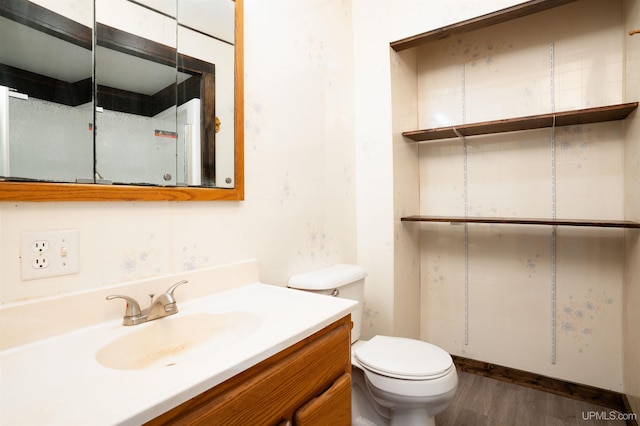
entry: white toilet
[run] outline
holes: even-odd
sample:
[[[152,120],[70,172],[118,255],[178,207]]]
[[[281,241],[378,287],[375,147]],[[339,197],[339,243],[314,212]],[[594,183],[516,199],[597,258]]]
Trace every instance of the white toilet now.
[[[377,336],[368,341],[359,341],[361,329],[365,271],[360,266],[339,264],[326,268],[294,276],[289,279],[289,287],[334,296],[357,300],[358,304],[351,314],[354,325],[351,334],[352,350],[352,425],[400,426],[435,425],[435,415],[444,410],[454,397],[458,382],[457,373],[451,356],[441,348],[423,341],[399,337]]]

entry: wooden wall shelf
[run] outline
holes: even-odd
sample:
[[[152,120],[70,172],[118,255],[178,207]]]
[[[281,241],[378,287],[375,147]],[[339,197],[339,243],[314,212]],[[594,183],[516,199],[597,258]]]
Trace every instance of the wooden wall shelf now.
[[[638,101],[628,103],[568,111],[513,118],[443,127],[403,132],[403,136],[418,142],[454,138],[461,136],[471,136],[545,128],[556,126],[567,126],[625,119],[628,115],[638,107]]]
[[[395,51],[400,51],[419,46],[423,44],[447,38],[453,35],[467,32],[483,28],[510,20],[522,17],[567,4],[577,0],[532,0],[527,2],[520,4],[464,21],[396,41],[390,44]]]
[[[400,221],[411,222],[457,223],[508,224],[531,225],[562,226],[595,227],[614,228],[636,228],[640,229],[640,223],[631,221],[583,219],[562,219],[540,218],[516,218],[494,217],[436,216],[430,216],[416,215],[414,216],[402,217]]]

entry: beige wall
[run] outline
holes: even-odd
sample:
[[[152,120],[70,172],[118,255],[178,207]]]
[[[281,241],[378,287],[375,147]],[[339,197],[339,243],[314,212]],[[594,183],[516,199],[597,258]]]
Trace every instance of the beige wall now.
[[[417,112],[415,98],[417,90],[416,68],[416,55],[414,49],[398,53],[391,51],[392,97],[393,130],[394,207],[394,334],[414,338],[420,338],[420,288],[418,284],[420,277],[420,228],[416,226],[408,226],[400,221],[400,217],[414,214],[419,211],[419,196],[420,172],[417,160],[419,152],[418,144],[407,143],[401,133],[403,129],[417,128]]]
[[[624,302],[623,311],[623,335],[624,347],[623,356],[624,390],[635,413],[640,413],[640,251],[640,230],[628,230],[625,234],[624,286],[623,291]],[[627,220],[640,221],[640,116],[637,111],[625,122],[625,216]],[[629,36],[625,34],[626,59],[627,63],[626,74],[626,101],[639,101],[640,94],[640,34]],[[640,2],[632,0],[624,0],[624,15],[626,19],[625,31],[640,29]]]

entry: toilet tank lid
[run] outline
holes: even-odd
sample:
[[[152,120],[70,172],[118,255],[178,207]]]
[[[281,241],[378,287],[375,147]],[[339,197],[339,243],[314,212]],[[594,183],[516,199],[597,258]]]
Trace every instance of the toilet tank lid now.
[[[332,266],[305,273],[292,276],[288,282],[288,287],[305,290],[327,290],[337,288],[341,286],[355,282],[366,277],[367,273],[362,267],[355,265],[341,264],[337,264]]]

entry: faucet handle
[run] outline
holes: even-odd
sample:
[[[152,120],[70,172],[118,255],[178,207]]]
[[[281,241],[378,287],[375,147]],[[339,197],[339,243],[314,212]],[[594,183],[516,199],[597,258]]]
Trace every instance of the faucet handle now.
[[[176,302],[175,301],[173,298],[173,294],[176,288],[181,285],[184,284],[188,283],[188,280],[182,280],[172,285],[165,293],[172,301],[172,302]]]
[[[187,280],[182,280],[172,285],[165,293],[158,297],[157,302],[160,302],[162,305],[164,310],[168,315],[177,313],[178,309],[176,301],[173,295],[174,292],[177,287],[188,282]]]
[[[141,310],[139,305],[137,301],[129,296],[119,295],[110,295],[106,297],[106,300],[111,300],[117,298],[125,299],[127,303],[126,305],[125,318],[136,318],[141,316]]]

